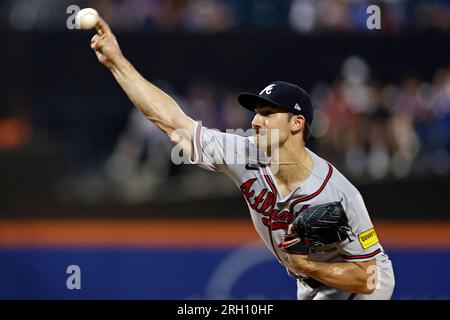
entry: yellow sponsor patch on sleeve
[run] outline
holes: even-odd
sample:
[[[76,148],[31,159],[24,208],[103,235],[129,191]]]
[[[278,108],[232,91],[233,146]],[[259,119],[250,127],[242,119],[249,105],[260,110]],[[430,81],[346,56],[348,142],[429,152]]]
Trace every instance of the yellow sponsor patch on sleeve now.
[[[359,241],[363,248],[364,249],[366,249],[370,247],[379,242],[377,235],[374,228],[372,228],[359,234],[358,237]]]

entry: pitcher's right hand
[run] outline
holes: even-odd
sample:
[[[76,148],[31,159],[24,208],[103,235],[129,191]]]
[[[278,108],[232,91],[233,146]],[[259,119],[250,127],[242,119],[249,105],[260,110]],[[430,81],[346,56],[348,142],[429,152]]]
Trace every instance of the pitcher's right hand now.
[[[116,38],[112,32],[109,26],[105,21],[100,16],[96,28],[98,33],[91,39],[91,47],[95,52],[98,59],[103,65],[110,69],[117,63],[117,61],[123,57],[122,53]]]

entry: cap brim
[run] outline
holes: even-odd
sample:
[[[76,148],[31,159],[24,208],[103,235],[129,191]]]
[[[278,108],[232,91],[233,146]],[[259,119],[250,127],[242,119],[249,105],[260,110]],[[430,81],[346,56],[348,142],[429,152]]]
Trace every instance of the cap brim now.
[[[283,108],[284,107],[275,102],[267,98],[262,97],[256,94],[244,92],[244,93],[239,94],[238,99],[237,99],[240,105],[249,110],[253,112],[255,112],[255,108],[258,106],[262,106],[267,105],[279,107]]]

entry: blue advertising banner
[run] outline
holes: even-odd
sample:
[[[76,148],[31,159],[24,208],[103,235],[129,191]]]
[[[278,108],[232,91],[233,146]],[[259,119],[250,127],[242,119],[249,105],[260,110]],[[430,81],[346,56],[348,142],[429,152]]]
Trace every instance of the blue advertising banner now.
[[[0,249],[0,299],[292,299],[296,299],[296,281],[289,277],[284,269],[266,249],[250,245],[233,248],[211,249],[124,248],[78,248],[62,249],[58,248],[8,249]],[[387,250],[394,264],[396,279],[396,287],[393,299],[450,299],[450,250],[404,250],[397,249]]]

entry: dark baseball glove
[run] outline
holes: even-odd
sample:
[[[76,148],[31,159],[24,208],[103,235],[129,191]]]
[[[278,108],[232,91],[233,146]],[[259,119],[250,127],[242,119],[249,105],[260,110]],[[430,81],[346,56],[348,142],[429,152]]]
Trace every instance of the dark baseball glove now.
[[[289,253],[308,255],[315,252],[316,248],[322,246],[342,241],[346,239],[350,239],[349,235],[352,231],[348,223],[348,219],[340,202],[334,202],[321,205],[310,207],[297,215],[293,222],[289,232],[284,236],[284,241],[280,244],[280,248]]]

